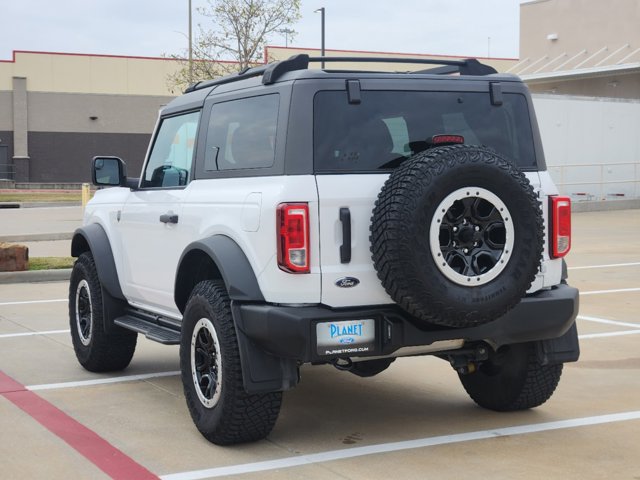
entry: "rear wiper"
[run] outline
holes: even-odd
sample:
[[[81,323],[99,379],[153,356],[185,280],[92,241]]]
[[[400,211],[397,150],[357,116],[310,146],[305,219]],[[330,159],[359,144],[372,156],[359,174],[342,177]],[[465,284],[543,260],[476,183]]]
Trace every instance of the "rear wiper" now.
[[[381,169],[388,169],[395,168],[410,157],[404,156],[400,156],[385,163],[376,168]]]

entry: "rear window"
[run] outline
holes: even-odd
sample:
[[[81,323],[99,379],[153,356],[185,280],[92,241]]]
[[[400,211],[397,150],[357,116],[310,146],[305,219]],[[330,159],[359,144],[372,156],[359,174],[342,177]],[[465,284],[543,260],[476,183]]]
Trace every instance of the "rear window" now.
[[[428,141],[432,136],[441,134],[462,135],[467,145],[483,145],[492,148],[525,170],[535,169],[536,163],[532,134],[526,98],[519,94],[503,94],[504,101],[501,106],[491,105],[489,93],[390,91],[362,91],[360,104],[349,104],[346,91],[321,91],[316,94],[314,100],[314,161],[315,171],[333,172],[337,171],[368,172],[394,168],[411,155],[428,148]]]

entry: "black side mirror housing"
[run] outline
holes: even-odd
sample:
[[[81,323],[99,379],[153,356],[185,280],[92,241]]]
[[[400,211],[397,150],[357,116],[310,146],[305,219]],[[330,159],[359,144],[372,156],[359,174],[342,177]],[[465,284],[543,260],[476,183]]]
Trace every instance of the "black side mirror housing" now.
[[[124,161],[118,157],[108,156],[95,156],[92,161],[92,181],[95,186],[127,186],[127,182],[126,165]]]

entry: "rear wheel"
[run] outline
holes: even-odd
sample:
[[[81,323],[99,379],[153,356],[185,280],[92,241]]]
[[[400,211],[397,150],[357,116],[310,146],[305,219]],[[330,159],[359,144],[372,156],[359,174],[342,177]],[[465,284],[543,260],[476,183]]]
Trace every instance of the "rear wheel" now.
[[[473,373],[459,375],[462,385],[473,400],[481,407],[497,411],[510,411],[523,410],[536,407],[546,402],[553,394],[559,382],[563,368],[563,364],[551,365],[540,365],[536,353],[535,343],[503,346],[496,352]]]
[[[128,366],[134,354],[137,340],[137,334],[112,324],[105,330],[105,322],[112,320],[104,318],[102,289],[91,252],[85,252],[79,256],[73,268],[70,281],[69,305],[70,328],[75,354],[80,364],[89,371],[98,372],[104,372],[122,370]]]
[[[224,445],[260,440],[269,434],[276,422],[281,405],[282,393],[248,394],[244,389],[238,344],[228,295],[222,282],[204,281],[196,285],[187,303],[184,315],[180,351],[181,374],[186,402],[194,423],[203,436],[213,443]]]

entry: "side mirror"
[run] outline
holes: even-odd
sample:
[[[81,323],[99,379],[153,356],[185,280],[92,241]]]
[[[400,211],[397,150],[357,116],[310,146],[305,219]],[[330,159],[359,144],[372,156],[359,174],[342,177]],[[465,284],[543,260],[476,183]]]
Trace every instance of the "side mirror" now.
[[[123,160],[117,157],[93,157],[92,166],[92,181],[95,186],[126,186],[127,181],[126,176],[126,165]]]

